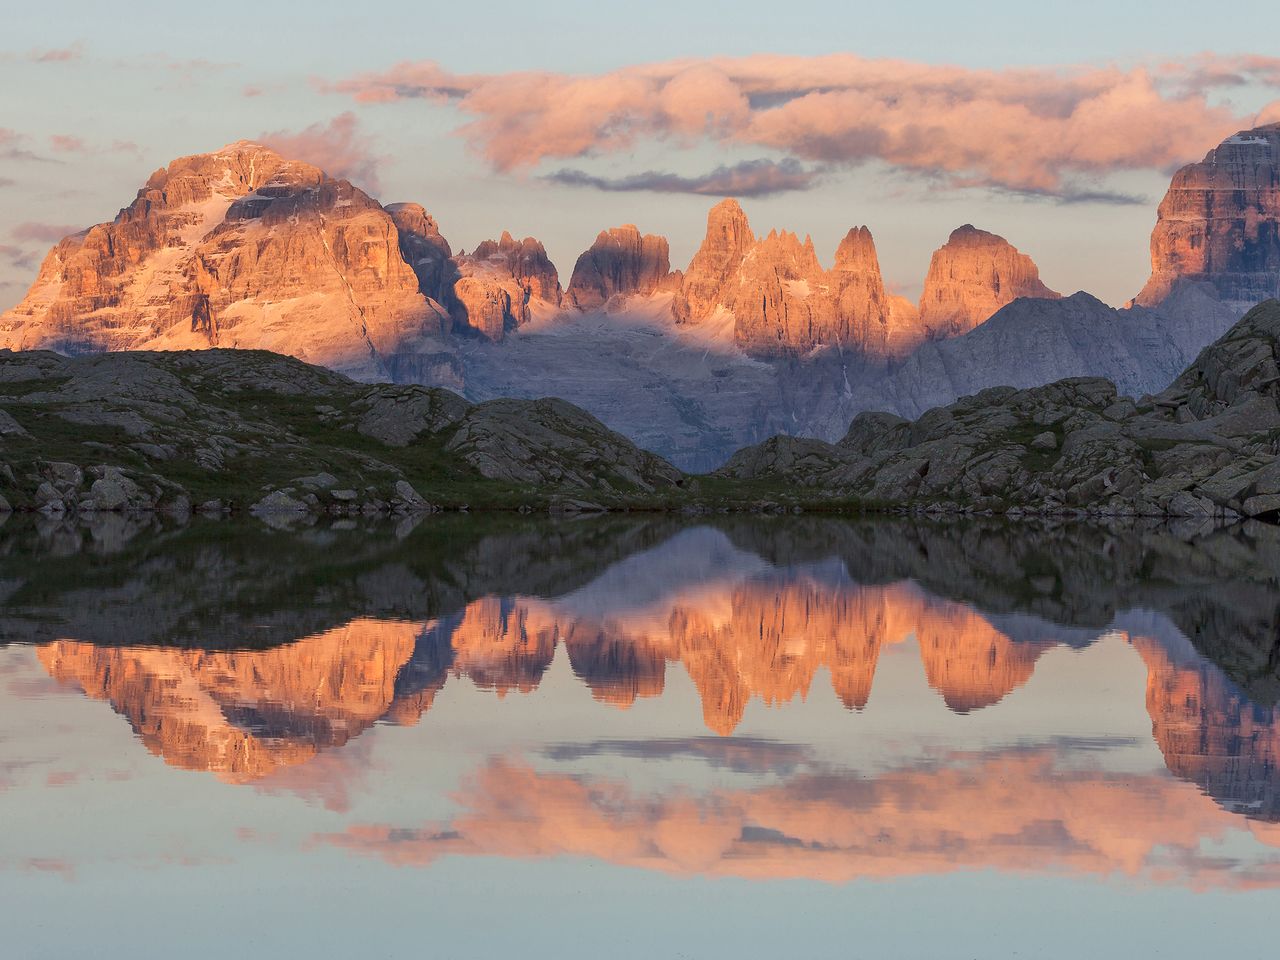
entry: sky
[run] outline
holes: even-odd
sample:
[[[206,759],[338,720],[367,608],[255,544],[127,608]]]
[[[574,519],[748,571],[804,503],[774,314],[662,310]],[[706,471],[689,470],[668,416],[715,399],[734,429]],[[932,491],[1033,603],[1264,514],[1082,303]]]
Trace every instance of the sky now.
[[[0,309],[19,301],[49,246],[66,233],[114,217],[154,168],[241,138],[263,141],[351,179],[385,203],[413,199],[431,211],[456,251],[505,231],[541,238],[566,284],[576,257],[603,228],[629,222],[670,239],[673,267],[684,267],[702,238],[707,209],[723,195],[739,195],[758,234],[776,227],[811,235],[825,263],[850,226],[870,226],[889,288],[916,298],[932,251],[963,222],[999,233],[1035,258],[1048,285],[1067,294],[1084,288],[1117,305],[1137,293],[1148,272],[1148,237],[1171,172],[1237,130],[1280,117],[1280,59],[1265,39],[1280,35],[1280,6],[1261,0],[1238,1],[1228,17],[1208,15],[1203,3],[1076,2],[1068,13],[1024,2],[877,4],[796,0],[786,2],[610,4],[569,0],[472,4],[385,1],[373,7],[320,0],[305,5],[227,0],[216,5],[76,2],[5,3],[0,36]]]

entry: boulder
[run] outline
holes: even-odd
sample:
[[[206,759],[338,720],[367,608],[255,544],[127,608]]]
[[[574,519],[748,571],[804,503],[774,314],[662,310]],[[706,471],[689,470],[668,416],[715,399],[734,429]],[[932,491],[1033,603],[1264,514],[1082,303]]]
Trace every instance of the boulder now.
[[[301,515],[308,512],[308,506],[303,502],[282,491],[273,491],[252,505],[250,510],[253,514],[261,516],[276,515]]]

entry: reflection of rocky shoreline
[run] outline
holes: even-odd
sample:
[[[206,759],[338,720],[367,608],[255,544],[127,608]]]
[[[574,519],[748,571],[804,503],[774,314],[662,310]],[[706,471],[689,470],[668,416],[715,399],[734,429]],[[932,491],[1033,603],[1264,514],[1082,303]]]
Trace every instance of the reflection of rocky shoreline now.
[[[112,703],[153,751],[175,765],[248,781],[345,743],[376,722],[416,723],[452,676],[501,695],[535,690],[563,644],[568,664],[596,700],[619,707],[663,693],[668,668],[687,672],[701,699],[705,726],[721,736],[734,732],[750,699],[781,705],[807,696],[822,671],[845,708],[862,709],[874,695],[874,673],[885,647],[915,638],[925,679],[952,711],[967,712],[992,706],[1030,678],[1040,654],[1057,644],[1085,645],[1107,628],[1127,632],[1149,668],[1147,708],[1169,768],[1233,809],[1264,820],[1280,820],[1279,717],[1262,697],[1276,688],[1276,624],[1280,619],[1274,544],[1263,532],[1207,533],[1192,544],[1161,530],[1127,534],[1065,528],[1038,534],[982,525],[930,526],[803,519],[752,523],[732,519],[694,528],[664,520],[489,524],[430,521],[399,540],[385,532],[321,530],[289,534],[217,525],[131,541],[118,555],[95,558],[79,579],[60,579],[66,560],[9,549],[0,569],[9,600],[0,619],[9,639],[64,637],[38,653],[51,675]],[[1162,613],[1145,615],[1159,629],[1124,611],[1137,607]],[[179,646],[158,645],[168,629]]]
[[[167,532],[150,525],[127,536],[65,523],[8,523],[0,533],[0,642],[40,642],[71,636],[88,642],[220,648],[265,647],[318,633],[364,616],[427,621],[460,613],[471,601],[490,596],[561,596],[590,583],[609,566],[662,546],[692,527],[670,517],[612,517],[563,523],[511,518],[432,517],[415,526],[278,531],[251,524],[200,523]],[[1048,623],[1053,640],[1095,634],[1126,609],[1163,612],[1207,656],[1258,700],[1280,699],[1280,528],[1254,523],[1233,530],[1064,526],[1051,528],[979,522],[941,524],[809,517],[757,519],[730,516],[709,519],[704,526],[721,531],[735,548],[781,568],[836,560],[862,585],[913,579],[933,594],[973,605],[989,617],[1016,615]],[[1015,639],[1042,639],[1008,622],[1001,625]]]

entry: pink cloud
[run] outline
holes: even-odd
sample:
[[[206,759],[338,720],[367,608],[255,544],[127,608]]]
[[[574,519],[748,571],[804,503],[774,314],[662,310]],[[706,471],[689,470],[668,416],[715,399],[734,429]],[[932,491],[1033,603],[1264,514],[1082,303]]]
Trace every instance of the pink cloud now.
[[[119,139],[112,140],[109,144],[98,146],[92,145],[79,136],[72,134],[51,134],[48,139],[52,150],[56,153],[90,154],[95,153],[124,153],[141,157],[142,149],[136,142]]]
[[[352,112],[344,112],[327,123],[316,123],[296,132],[281,130],[262,134],[258,139],[263,144],[285,155],[314,164],[333,176],[349,179],[374,192],[379,189],[378,166],[383,158],[371,150],[368,141],[358,132],[358,120]]]
[[[49,137],[50,145],[55,152],[74,153],[83,153],[88,151],[88,147],[84,140],[78,136],[67,134],[54,134]]]
[[[53,873],[59,875],[66,880],[73,880],[75,876],[75,865],[67,860],[59,858],[40,857],[42,858],[28,858],[20,862],[20,866],[27,872],[44,873]]]
[[[546,72],[470,75],[453,74],[434,63],[401,63],[383,72],[363,74],[323,88],[367,103],[414,99],[453,104],[466,119],[456,131],[498,172],[530,169],[545,161],[627,151],[642,142],[665,141],[681,146],[708,141],[728,146],[768,148],[800,160],[844,167],[877,160],[899,169],[947,178],[947,182],[1041,193],[1073,190],[1072,181],[1120,170],[1168,168],[1194,158],[1249,120],[1207,99],[1210,91],[1242,84],[1280,85],[1280,58],[1207,56],[1183,63],[1130,68],[1098,67],[986,70],[839,55],[817,57],[762,56],[660,62],[586,76]]]
[[[55,243],[70,235],[77,233],[80,228],[70,225],[44,223],[27,221],[18,224],[11,229],[10,234],[16,240],[23,242]]]
[[[40,158],[25,146],[28,139],[25,135],[11,129],[0,127],[0,158],[22,160],[36,160]]]
[[[45,63],[58,62],[66,62],[80,59],[83,55],[83,45],[77,42],[69,47],[33,51],[28,55],[32,61]]]

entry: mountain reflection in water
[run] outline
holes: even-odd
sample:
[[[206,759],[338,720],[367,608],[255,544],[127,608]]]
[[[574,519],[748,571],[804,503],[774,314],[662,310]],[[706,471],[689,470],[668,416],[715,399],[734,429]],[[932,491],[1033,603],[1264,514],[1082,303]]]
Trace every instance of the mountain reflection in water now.
[[[626,738],[548,742],[514,730],[506,747],[472,758],[451,795],[452,815],[405,823],[355,822],[315,833],[310,843],[420,866],[445,856],[586,857],[678,873],[847,880],[974,868],[1128,875],[1240,888],[1280,884],[1280,675],[1280,538],[1260,524],[1241,531],[1104,530],[799,519],[726,519],[693,526],[660,519],[508,523],[432,518],[413,529],[283,531],[215,524],[179,530],[97,532],[58,526],[3,531],[0,628],[8,644],[29,644],[47,676],[126,717],[144,747],[170,765],[238,784],[260,783],[342,752],[377,726],[420,724],[454,683],[496,696],[568,696],[550,680],[560,668],[605,711],[668,698],[674,675],[691,685],[701,709],[678,737],[650,735],[640,715]],[[1003,706],[1055,648],[1103,665],[1098,646],[1127,647],[1146,670],[1145,708],[1165,769],[1132,770],[1114,759],[1135,742],[1127,735],[1089,739],[1001,728]],[[893,754],[902,670],[876,678],[893,650],[919,659],[914,669],[950,716],[926,749]],[[788,730],[740,734],[752,701],[777,710],[756,715],[764,726],[816,708],[820,697],[879,722],[816,733],[811,744]],[[879,737],[881,754],[861,766],[831,759],[817,740]],[[1243,831],[1258,844],[1249,856],[1228,857],[1204,846]],[[976,746],[961,735],[982,714],[997,733]],[[690,764],[725,777],[682,776]],[[324,777],[343,777],[342,763],[324,768]]]

